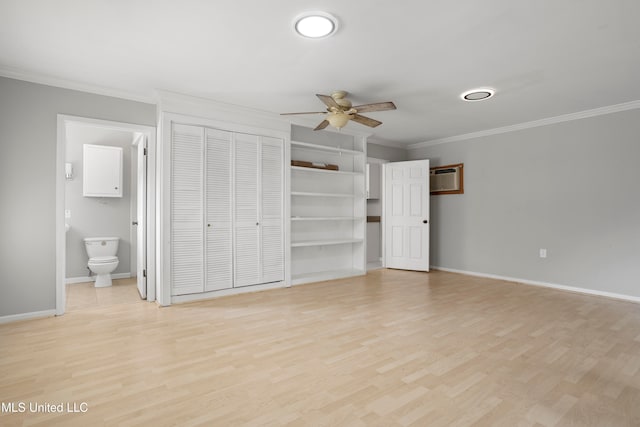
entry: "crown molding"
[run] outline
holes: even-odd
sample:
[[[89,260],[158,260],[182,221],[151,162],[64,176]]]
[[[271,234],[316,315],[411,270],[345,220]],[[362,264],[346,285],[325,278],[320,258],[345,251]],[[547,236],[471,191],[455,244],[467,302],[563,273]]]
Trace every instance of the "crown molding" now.
[[[156,105],[157,101],[155,97],[127,91],[120,90],[93,84],[79,82],[38,73],[4,67],[0,67],[0,76],[13,79],[60,88],[85,92],[105,96]]]
[[[166,90],[156,89],[156,101],[161,111],[167,111],[176,112],[171,110],[186,106],[203,107],[214,111],[229,112],[237,114],[247,114],[267,119],[280,119],[277,114],[267,111],[244,106],[236,104],[228,103],[201,96],[176,92]]]
[[[274,130],[280,132],[289,132],[290,128],[289,124],[274,113],[262,110],[229,103],[222,102],[203,97],[163,90],[156,90],[158,111],[162,114],[172,114],[191,117],[197,117],[208,120],[214,120],[217,124],[211,123],[212,126],[221,126],[225,124],[234,124],[238,126],[250,126]],[[252,132],[249,128],[246,132]]]
[[[413,144],[407,146],[406,149],[411,150],[442,144],[472,139],[487,136],[517,131],[532,128],[587,118],[630,110],[636,109],[640,108],[640,100],[636,100],[628,102],[587,110],[523,123],[497,128],[475,132],[449,137],[441,138]]]
[[[367,143],[394,148],[398,148],[406,150],[408,145],[400,142],[384,140],[378,140],[370,138],[369,138]]]

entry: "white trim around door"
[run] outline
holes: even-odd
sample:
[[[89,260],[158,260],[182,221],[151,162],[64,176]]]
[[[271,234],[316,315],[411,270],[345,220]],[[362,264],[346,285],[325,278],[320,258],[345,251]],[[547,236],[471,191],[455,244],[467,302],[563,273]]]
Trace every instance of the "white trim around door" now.
[[[65,206],[65,173],[66,129],[69,124],[80,124],[114,130],[145,134],[148,145],[147,194],[147,234],[146,238],[147,254],[147,301],[154,301],[156,297],[156,152],[156,128],[148,126],[59,114],[57,118],[56,182],[56,304],[55,315],[61,315],[65,313],[66,297],[65,279],[66,247],[65,220],[64,214]]]

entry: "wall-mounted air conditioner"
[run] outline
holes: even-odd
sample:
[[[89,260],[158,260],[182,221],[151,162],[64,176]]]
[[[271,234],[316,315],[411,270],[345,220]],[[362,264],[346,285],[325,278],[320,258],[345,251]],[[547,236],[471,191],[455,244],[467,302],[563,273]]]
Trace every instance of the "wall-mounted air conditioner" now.
[[[439,166],[430,168],[430,190],[431,194],[460,194],[464,193],[463,184],[463,164],[454,164],[456,165]]]

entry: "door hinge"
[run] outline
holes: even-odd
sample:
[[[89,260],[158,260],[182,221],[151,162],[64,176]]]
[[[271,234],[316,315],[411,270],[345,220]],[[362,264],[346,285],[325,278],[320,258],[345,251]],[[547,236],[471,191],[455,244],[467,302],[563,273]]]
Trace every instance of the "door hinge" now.
[[[142,274],[143,272],[143,277],[145,277],[146,279],[147,275],[146,269],[143,269],[143,270]]]
[[[146,157],[147,153],[147,149],[145,146],[143,153],[143,155],[145,155]]]

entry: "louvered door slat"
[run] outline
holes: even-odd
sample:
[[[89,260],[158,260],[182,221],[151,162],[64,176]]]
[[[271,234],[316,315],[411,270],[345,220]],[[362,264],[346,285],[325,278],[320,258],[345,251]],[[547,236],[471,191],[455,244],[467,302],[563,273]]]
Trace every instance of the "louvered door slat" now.
[[[262,215],[261,224],[261,283],[284,280],[284,253],[283,230],[283,143],[281,139],[263,137],[261,151],[261,211]]]
[[[234,188],[235,210],[235,262],[234,287],[240,287],[260,283],[259,258],[259,246],[258,189],[258,137],[253,135],[234,133],[235,145],[234,150],[235,172],[234,176],[235,184]]]
[[[232,240],[231,169],[232,162],[231,153],[231,133],[207,128],[206,133],[206,216],[207,220],[206,233],[206,276],[205,291],[209,291],[232,288],[233,284],[233,244]]]
[[[235,219],[238,224],[253,223],[254,225],[258,218],[257,188],[258,182],[258,165],[257,161],[258,145],[258,137],[253,135],[241,134],[235,134]]]
[[[203,142],[203,129],[198,127],[181,125],[172,125],[171,164],[171,192],[170,203],[171,225],[171,283],[172,295],[180,295],[199,292],[203,291],[203,216],[202,208],[203,174],[202,160]]]
[[[261,282],[264,283],[284,280],[284,256],[283,233],[281,224],[275,225],[263,225],[261,238],[262,246],[262,261]]]
[[[258,227],[254,225],[253,227],[236,227],[235,234],[235,274],[234,287],[239,287],[253,285],[260,283],[259,264]]]

